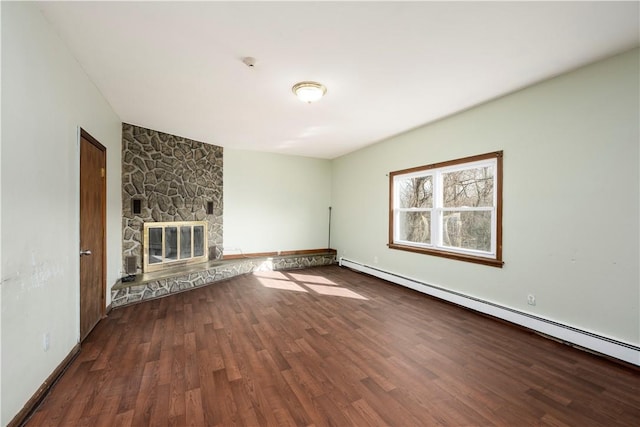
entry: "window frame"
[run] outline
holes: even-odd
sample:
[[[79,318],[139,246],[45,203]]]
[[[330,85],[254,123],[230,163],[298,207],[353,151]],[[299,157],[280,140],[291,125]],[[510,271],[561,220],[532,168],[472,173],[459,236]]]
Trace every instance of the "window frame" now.
[[[502,217],[503,205],[502,198],[503,176],[503,150],[488,153],[396,171],[389,172],[389,248],[465,261],[502,268],[503,264],[502,251]],[[441,205],[442,201],[442,175],[449,172],[475,168],[489,163],[495,164],[494,179],[494,205],[490,207],[463,207],[448,208]],[[490,253],[471,249],[457,248],[440,244],[443,227],[439,225],[442,213],[447,211],[491,211],[496,219],[491,221],[492,240]],[[396,179],[420,177],[432,175],[433,201],[431,208],[401,208],[397,206]],[[399,225],[399,212],[422,212],[431,210],[431,230],[436,230],[435,234],[431,231],[429,244],[424,244],[396,239],[396,229]]]

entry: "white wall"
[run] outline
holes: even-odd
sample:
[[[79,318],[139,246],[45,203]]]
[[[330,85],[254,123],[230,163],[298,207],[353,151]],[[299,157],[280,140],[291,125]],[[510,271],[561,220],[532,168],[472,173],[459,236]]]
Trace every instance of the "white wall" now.
[[[332,234],[340,256],[372,266],[635,345],[640,344],[639,213],[639,56],[638,49],[578,70],[334,160],[332,195],[334,218]],[[396,170],[490,152],[504,149],[504,269],[388,249],[388,172]],[[537,297],[537,306],[527,306],[526,298],[531,293]]]
[[[68,51],[33,3],[2,2],[2,156],[1,160],[2,208],[1,218],[2,238],[2,303],[1,322],[2,332],[1,425],[7,424],[68,354],[79,339],[79,160],[78,131],[80,126],[107,147],[107,255],[108,261],[107,284],[109,289],[119,275],[121,254],[121,206],[120,187],[121,125],[120,120]],[[43,336],[46,332],[50,334],[50,350],[43,351]]]
[[[234,254],[326,248],[328,243],[328,218],[330,202],[331,166],[329,160],[230,149],[224,148],[224,198],[223,241],[226,255]]]

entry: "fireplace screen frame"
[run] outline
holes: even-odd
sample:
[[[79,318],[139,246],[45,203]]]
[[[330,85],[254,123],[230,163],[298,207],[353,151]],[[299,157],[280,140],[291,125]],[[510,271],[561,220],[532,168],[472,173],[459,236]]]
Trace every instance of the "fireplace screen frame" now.
[[[162,270],[168,268],[199,263],[208,261],[207,221],[174,221],[170,222],[144,222],[143,245],[143,272],[150,272]],[[156,250],[160,250],[160,259],[154,261],[150,253],[152,246],[150,243],[150,231],[160,229],[161,237],[160,248],[157,242],[153,245]],[[201,256],[193,256],[195,252],[195,247],[194,240],[195,227],[203,227],[202,232],[203,247]],[[189,252],[191,256],[187,257],[181,252],[186,248],[181,243],[183,236],[182,229],[190,227],[190,239]],[[167,229],[175,229],[175,237],[171,239],[167,238]],[[171,248],[167,248],[168,239],[175,242]],[[170,254],[167,253],[167,249],[172,250]],[[154,234],[158,234],[157,230]]]

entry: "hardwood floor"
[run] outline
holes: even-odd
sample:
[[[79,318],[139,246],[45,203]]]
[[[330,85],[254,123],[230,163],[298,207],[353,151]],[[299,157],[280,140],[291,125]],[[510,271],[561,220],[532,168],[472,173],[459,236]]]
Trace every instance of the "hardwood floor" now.
[[[640,425],[640,371],[569,347],[506,324],[401,287],[336,266],[293,271],[255,273],[168,297],[114,310],[88,336],[79,355],[26,425],[31,426],[243,426],[477,426],[505,425],[510,426],[627,426]]]

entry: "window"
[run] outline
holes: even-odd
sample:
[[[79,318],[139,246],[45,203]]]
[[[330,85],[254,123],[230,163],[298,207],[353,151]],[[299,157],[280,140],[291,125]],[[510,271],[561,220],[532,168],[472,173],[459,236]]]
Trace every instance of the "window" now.
[[[502,217],[502,151],[398,171],[390,173],[390,201],[389,248],[416,252],[502,267],[501,221]]]

